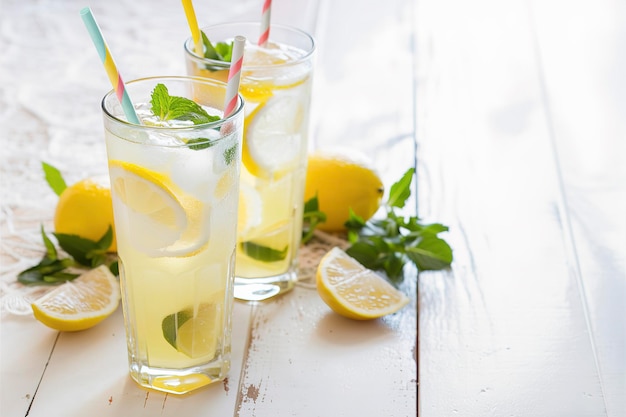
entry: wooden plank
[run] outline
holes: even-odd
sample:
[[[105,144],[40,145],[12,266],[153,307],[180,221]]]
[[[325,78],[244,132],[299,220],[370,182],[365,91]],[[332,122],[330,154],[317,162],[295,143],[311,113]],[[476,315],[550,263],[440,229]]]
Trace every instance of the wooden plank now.
[[[359,322],[344,318],[332,312],[321,300],[313,288],[298,286],[293,292],[273,302],[256,306],[252,330],[252,340],[242,382],[242,401],[238,415],[247,416],[369,415],[402,416],[416,415],[416,385],[415,348],[416,306],[414,302],[399,313],[379,320]]]
[[[35,321],[29,316],[3,316],[0,328],[0,411],[3,416],[19,416],[27,414],[39,385],[42,376],[45,371],[48,359],[57,339],[57,332],[46,328],[41,324]]]
[[[415,300],[400,313],[377,321],[360,323],[333,314],[312,289],[301,284],[291,293],[271,303],[259,304],[255,308],[250,349],[243,379],[240,415],[270,416],[313,415],[369,415],[402,416],[416,415],[416,307]],[[399,178],[404,171],[415,164],[412,91],[408,87],[413,84],[410,17],[411,1],[389,1],[385,8],[365,7],[356,14],[353,3],[327,2],[321,10],[315,33],[319,46],[314,87],[314,123],[311,147],[316,149],[340,147],[366,154],[380,171],[387,186]],[[415,271],[409,268],[405,292],[415,296]],[[392,73],[394,78],[378,76]]]
[[[571,236],[577,261],[575,270],[583,296],[595,349],[607,416],[626,416],[626,308],[626,165],[623,160],[626,155],[626,122],[623,117],[626,106],[626,63],[621,52],[626,46],[626,8],[624,2],[580,0],[569,2],[565,9],[561,1],[533,2],[534,20],[548,103],[552,121],[554,143],[561,171]]]
[[[420,214],[435,215],[451,227],[450,240],[455,250],[455,261],[451,273],[429,273],[420,275],[420,317],[419,412],[424,417],[458,415],[511,415],[520,416],[555,415],[606,416],[599,377],[580,292],[572,268],[576,261],[568,250],[569,241],[563,222],[567,214],[561,200],[562,190],[549,130],[549,120],[537,70],[538,65],[527,3],[523,1],[500,2],[485,0],[474,2],[420,2],[416,17],[418,32],[418,137],[420,169]]]

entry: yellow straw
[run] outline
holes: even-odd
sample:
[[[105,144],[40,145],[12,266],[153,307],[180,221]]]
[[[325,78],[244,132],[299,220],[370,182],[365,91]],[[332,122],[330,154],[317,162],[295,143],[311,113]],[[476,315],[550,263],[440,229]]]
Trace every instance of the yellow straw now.
[[[182,2],[194,43],[195,47],[195,51],[197,55],[202,56],[204,55],[202,42],[200,32],[193,5],[191,0],[182,0]]]

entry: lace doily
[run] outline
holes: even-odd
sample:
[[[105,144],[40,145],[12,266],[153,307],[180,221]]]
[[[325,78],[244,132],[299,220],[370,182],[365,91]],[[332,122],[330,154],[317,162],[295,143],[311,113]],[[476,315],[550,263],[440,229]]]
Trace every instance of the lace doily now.
[[[3,260],[1,271],[2,280],[0,282],[0,311],[3,315],[7,314],[18,315],[32,315],[31,303],[55,287],[51,286],[24,286],[16,280],[17,275],[23,270],[36,264],[42,256],[44,249],[42,243],[36,244],[37,239],[41,242],[40,234],[36,239],[28,236],[24,239],[14,239],[11,248],[12,252],[8,252],[7,242],[2,242],[2,248],[3,258],[7,258],[7,253],[12,253],[12,262],[6,265]],[[336,246],[345,249],[348,245],[347,241],[340,237],[316,230],[313,237],[306,245],[300,246],[299,255],[298,286],[315,289],[315,282],[317,267],[322,257],[331,249]]]

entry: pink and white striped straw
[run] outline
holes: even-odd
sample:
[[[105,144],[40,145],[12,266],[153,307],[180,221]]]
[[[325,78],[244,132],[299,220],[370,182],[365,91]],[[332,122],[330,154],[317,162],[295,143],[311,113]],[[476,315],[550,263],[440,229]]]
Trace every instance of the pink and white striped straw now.
[[[258,45],[263,47],[267,46],[267,44],[269,37],[270,30],[271,10],[271,0],[265,0],[262,11],[261,26],[261,31],[260,36],[258,40]]]
[[[242,65],[243,61],[244,49],[246,38],[240,35],[235,37],[232,52],[231,63],[229,71],[227,84],[223,118],[227,118],[234,112],[237,104]]]

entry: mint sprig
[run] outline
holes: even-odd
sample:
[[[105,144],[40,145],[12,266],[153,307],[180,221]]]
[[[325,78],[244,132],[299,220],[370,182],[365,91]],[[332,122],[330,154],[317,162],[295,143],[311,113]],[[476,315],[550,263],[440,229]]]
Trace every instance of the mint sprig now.
[[[214,116],[210,115],[198,104],[192,100],[186,98],[177,96],[171,96],[167,88],[164,84],[159,83],[155,86],[151,96],[151,109],[154,115],[158,116],[163,121],[173,120],[190,121],[195,125],[213,122],[220,120],[220,116]]]
[[[113,234],[111,226],[98,242],[83,238],[77,235],[53,233],[60,247],[71,256],[61,259],[53,242],[46,234],[42,224],[41,233],[46,252],[42,259],[38,264],[19,273],[17,279],[21,283],[25,285],[51,285],[72,280],[80,275],[68,270],[68,268],[81,267],[94,268],[106,262],[106,250],[110,246]],[[113,262],[109,267],[117,276],[117,262]]]
[[[228,43],[224,42],[218,42],[217,44],[213,45],[205,33],[201,30],[201,35],[204,48],[204,57],[209,59],[226,62],[231,62],[232,56],[233,42]]]
[[[52,242],[46,235],[43,226],[41,226],[41,234],[47,252],[38,264],[19,273],[17,279],[21,283],[25,285],[51,285],[71,280],[79,275],[63,272],[68,267],[74,266],[74,262],[71,258],[59,259],[57,250]]]
[[[348,241],[352,244],[345,252],[369,269],[384,271],[389,279],[395,283],[399,283],[403,278],[404,265],[409,261],[413,262],[419,271],[446,269],[453,261],[452,249],[447,242],[439,237],[439,233],[448,231],[448,227],[439,223],[423,224],[418,217],[414,216],[405,217],[397,213],[396,209],[404,207],[407,200],[411,194],[410,186],[416,169],[412,168],[407,170],[400,180],[391,186],[387,201],[383,204],[387,214],[387,218],[374,218],[366,221],[351,210],[349,218],[345,225],[348,230]]]

